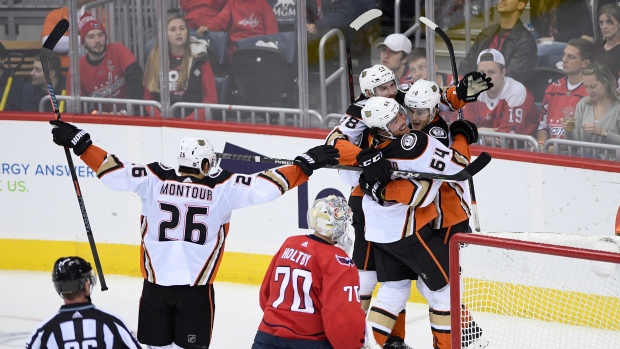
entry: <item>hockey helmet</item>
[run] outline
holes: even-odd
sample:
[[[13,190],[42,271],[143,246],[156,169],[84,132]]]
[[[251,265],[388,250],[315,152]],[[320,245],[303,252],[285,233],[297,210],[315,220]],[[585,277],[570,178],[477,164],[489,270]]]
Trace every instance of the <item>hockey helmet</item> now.
[[[329,195],[328,197],[317,199],[308,211],[307,216],[308,227],[329,238],[330,237],[334,242],[344,235],[352,218],[352,212],[345,199],[341,197],[333,195]]]
[[[439,108],[441,97],[440,89],[434,81],[420,79],[415,82],[407,92],[405,95],[404,103],[406,108],[411,109],[428,109],[432,115],[434,108]]]
[[[57,293],[62,297],[64,293],[72,293],[83,290],[85,282],[88,280],[92,288],[96,283],[96,274],[93,270],[89,262],[77,256],[71,257],[61,257],[55,262],[52,273],[52,280]]]
[[[179,144],[178,155],[178,165],[184,167],[198,169],[201,173],[207,177],[208,173],[203,172],[204,162],[207,161],[209,165],[209,170],[213,169],[217,167],[217,158],[213,146],[208,140],[190,136],[188,136],[183,138]]]
[[[370,98],[375,96],[375,88],[384,84],[391,81],[395,81],[395,85],[398,85],[395,75],[392,70],[381,64],[378,64],[366,69],[365,69],[360,73],[359,82],[360,88],[362,92],[366,97]]]
[[[369,128],[373,128],[381,130],[387,133],[386,137],[394,139],[395,137],[388,128],[388,124],[401,112],[405,115],[407,115],[400,104],[395,100],[391,98],[381,97],[373,97],[368,99],[361,111],[363,121]]]

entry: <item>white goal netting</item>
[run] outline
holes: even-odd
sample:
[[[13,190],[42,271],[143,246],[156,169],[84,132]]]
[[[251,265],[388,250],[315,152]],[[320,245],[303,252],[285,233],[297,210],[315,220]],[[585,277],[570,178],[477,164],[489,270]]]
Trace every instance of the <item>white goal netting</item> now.
[[[470,236],[492,237],[491,242],[501,241],[498,247],[485,246],[486,241],[468,241],[459,248],[458,258],[452,254],[451,263],[458,263],[462,282],[461,301],[470,311],[477,324],[482,328],[484,337],[489,340],[489,348],[563,348],[620,348],[620,238],[546,233],[481,233]],[[553,245],[549,246],[543,245],[523,246],[503,239],[509,239]],[[612,263],[593,260],[602,256]],[[603,251],[608,253],[585,252],[581,249]],[[457,285],[458,280],[452,275],[452,284]],[[567,246],[560,249],[556,246]]]

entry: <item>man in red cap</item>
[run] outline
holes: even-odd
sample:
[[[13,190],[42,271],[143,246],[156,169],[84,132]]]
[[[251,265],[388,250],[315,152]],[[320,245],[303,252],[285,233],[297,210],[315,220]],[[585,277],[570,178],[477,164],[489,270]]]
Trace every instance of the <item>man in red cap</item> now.
[[[85,96],[105,98],[143,99],[143,70],[133,53],[121,43],[107,43],[107,34],[101,22],[91,16],[86,16],[79,20],[79,29],[80,41],[87,53],[80,58],[80,95]],[[103,105],[103,112],[112,112],[112,105]],[[70,81],[69,75],[66,81]]]

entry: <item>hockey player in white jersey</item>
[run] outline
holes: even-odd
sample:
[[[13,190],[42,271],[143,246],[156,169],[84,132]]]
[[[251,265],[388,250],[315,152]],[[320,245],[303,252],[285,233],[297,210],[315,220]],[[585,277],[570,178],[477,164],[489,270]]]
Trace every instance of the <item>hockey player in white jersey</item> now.
[[[431,310],[431,327],[436,349],[450,348],[450,328],[448,248],[434,233],[429,223],[438,215],[432,202],[442,182],[438,180],[423,180],[393,179],[389,181],[368,181],[364,173],[360,178],[360,186],[364,194],[363,205],[366,221],[366,239],[375,243],[375,257],[378,281],[382,283],[375,305],[371,308],[368,317],[373,326],[374,335],[379,344],[384,342],[399,313],[404,307],[409,296],[411,275],[417,274],[432,292],[425,294]],[[362,111],[364,122],[375,132],[369,136],[369,144],[380,150],[371,162],[387,161],[392,168],[422,172],[453,174],[462,170],[468,163],[467,156],[456,151],[456,147],[448,148],[439,141],[423,132],[409,129],[404,109],[394,100],[378,97],[368,100]],[[462,146],[476,142],[478,138],[476,126],[467,121],[457,121],[450,126],[455,145]],[[371,167],[362,165],[365,170]]]
[[[289,190],[307,181],[313,171],[329,164],[337,164],[338,152],[334,147],[325,145],[313,148],[294,159],[295,164],[249,175],[233,173],[217,168],[216,154],[211,144],[204,138],[186,137],[178,144],[178,170],[156,162],[145,165],[129,163],[92,144],[89,134],[65,122],[54,120],[53,139],[56,144],[71,148],[97,175],[100,180],[112,190],[134,192],[142,199],[141,234],[141,268],[144,280],[139,310],[138,341],[151,347],[209,348],[215,307],[212,284],[221,261],[231,216],[233,210],[274,200]]]

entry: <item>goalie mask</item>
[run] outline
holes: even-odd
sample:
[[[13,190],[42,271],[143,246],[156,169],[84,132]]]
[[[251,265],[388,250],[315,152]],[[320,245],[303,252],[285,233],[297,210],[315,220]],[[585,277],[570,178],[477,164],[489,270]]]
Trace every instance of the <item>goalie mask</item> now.
[[[396,138],[389,129],[388,124],[394,120],[401,111],[404,115],[408,114],[396,100],[384,97],[373,97],[368,99],[361,112],[363,122],[370,128],[372,128],[384,131],[385,135],[381,134],[388,138],[394,139]]]
[[[209,141],[195,137],[188,136],[188,137],[183,138],[179,144],[177,161],[179,166],[197,169],[203,175],[207,176],[209,174],[204,172],[204,163],[208,161],[209,167],[209,171],[217,167],[217,158],[213,147]]]
[[[394,81],[396,87],[398,84],[395,75],[392,70],[381,64],[377,64],[372,67],[365,69],[360,73],[359,82],[360,88],[362,92],[366,97],[370,98],[375,96],[375,88],[384,84],[391,81]]]
[[[439,108],[439,104],[441,100],[441,94],[440,89],[435,82],[421,79],[415,82],[407,92],[405,95],[404,103],[406,108],[411,109],[428,109],[432,117],[434,108]]]
[[[84,290],[85,281],[89,281],[92,288],[96,285],[96,274],[92,269],[91,265],[85,260],[79,257],[61,257],[55,262],[52,273],[52,280],[57,293],[62,297],[66,293],[72,293]]]
[[[345,199],[331,194],[330,196],[316,200],[313,205],[308,211],[307,216],[308,227],[325,236],[332,239],[334,242],[340,238],[345,233],[352,218],[352,212]]]

